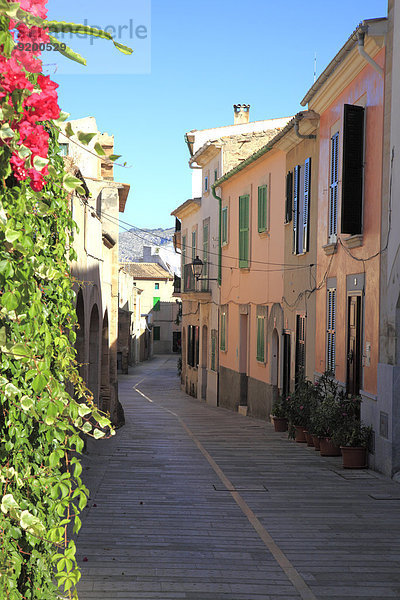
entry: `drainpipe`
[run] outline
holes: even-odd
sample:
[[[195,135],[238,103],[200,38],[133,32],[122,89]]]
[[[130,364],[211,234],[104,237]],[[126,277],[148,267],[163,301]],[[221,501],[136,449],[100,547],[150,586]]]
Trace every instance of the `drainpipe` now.
[[[221,285],[222,275],[222,247],[221,243],[222,225],[222,198],[216,194],[215,189],[215,185],[212,185],[211,188],[213,196],[218,201],[219,205],[219,235],[218,258],[218,285]]]
[[[300,133],[299,130],[299,123],[300,121],[303,117],[302,113],[299,113],[295,115],[295,117],[294,130],[297,136],[301,139],[316,139],[316,135],[314,134],[305,135]]]
[[[358,51],[361,56],[369,63],[370,63],[375,70],[383,77],[384,73],[383,69],[374,61],[370,55],[368,55],[364,48],[364,43],[366,30],[367,28],[363,30],[358,32]]]

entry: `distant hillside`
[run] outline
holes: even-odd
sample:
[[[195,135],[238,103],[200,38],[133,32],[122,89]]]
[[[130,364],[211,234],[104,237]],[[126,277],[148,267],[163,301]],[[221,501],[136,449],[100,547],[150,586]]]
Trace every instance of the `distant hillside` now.
[[[140,230],[134,229],[124,232],[120,232],[119,239],[119,258],[121,262],[132,261],[137,261],[143,258],[143,246],[162,246],[166,245],[172,241],[172,236],[175,230],[172,228],[165,229],[161,228],[155,229],[146,229]]]

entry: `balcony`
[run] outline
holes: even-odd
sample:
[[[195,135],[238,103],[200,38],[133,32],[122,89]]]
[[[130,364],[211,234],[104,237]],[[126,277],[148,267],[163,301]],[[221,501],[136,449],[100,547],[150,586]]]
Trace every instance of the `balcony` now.
[[[199,281],[196,281],[193,272],[191,264],[184,265],[184,273],[183,292],[192,292],[199,293],[203,292],[208,293],[210,292],[208,277],[201,278],[203,279]],[[207,265],[206,264],[203,272],[208,273]]]
[[[176,217],[175,222],[175,231],[173,235],[173,244],[175,251],[181,250],[181,222]]]
[[[174,275],[174,294],[180,294],[181,292],[181,277],[179,277],[176,275]]]

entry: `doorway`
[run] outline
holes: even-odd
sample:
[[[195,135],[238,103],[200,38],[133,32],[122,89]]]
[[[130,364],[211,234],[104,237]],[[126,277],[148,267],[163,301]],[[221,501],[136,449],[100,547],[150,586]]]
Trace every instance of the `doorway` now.
[[[208,350],[208,329],[205,324],[202,329],[202,350],[201,373],[201,398],[205,400],[207,393],[207,372]]]
[[[247,371],[248,353],[248,314],[240,314],[239,333],[239,365],[240,387],[240,397],[239,402],[241,406],[247,406],[248,390],[248,375]]]
[[[291,342],[290,333],[285,332],[283,335],[283,374],[282,389],[282,393],[286,398],[290,393],[290,386],[291,364]]]
[[[361,296],[348,296],[348,321],[347,344],[347,367],[346,390],[349,395],[358,395],[360,390],[361,378]]]
[[[271,371],[271,381],[272,385],[278,388],[279,378],[279,337],[278,333],[276,329],[274,329],[272,335],[272,348]]]

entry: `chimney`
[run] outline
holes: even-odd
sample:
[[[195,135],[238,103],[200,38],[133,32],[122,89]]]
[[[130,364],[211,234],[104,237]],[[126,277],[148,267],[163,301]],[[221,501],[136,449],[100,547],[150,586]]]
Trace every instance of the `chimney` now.
[[[235,125],[248,123],[249,121],[249,115],[250,105],[242,104],[236,104],[238,105],[234,105],[234,123]]]

